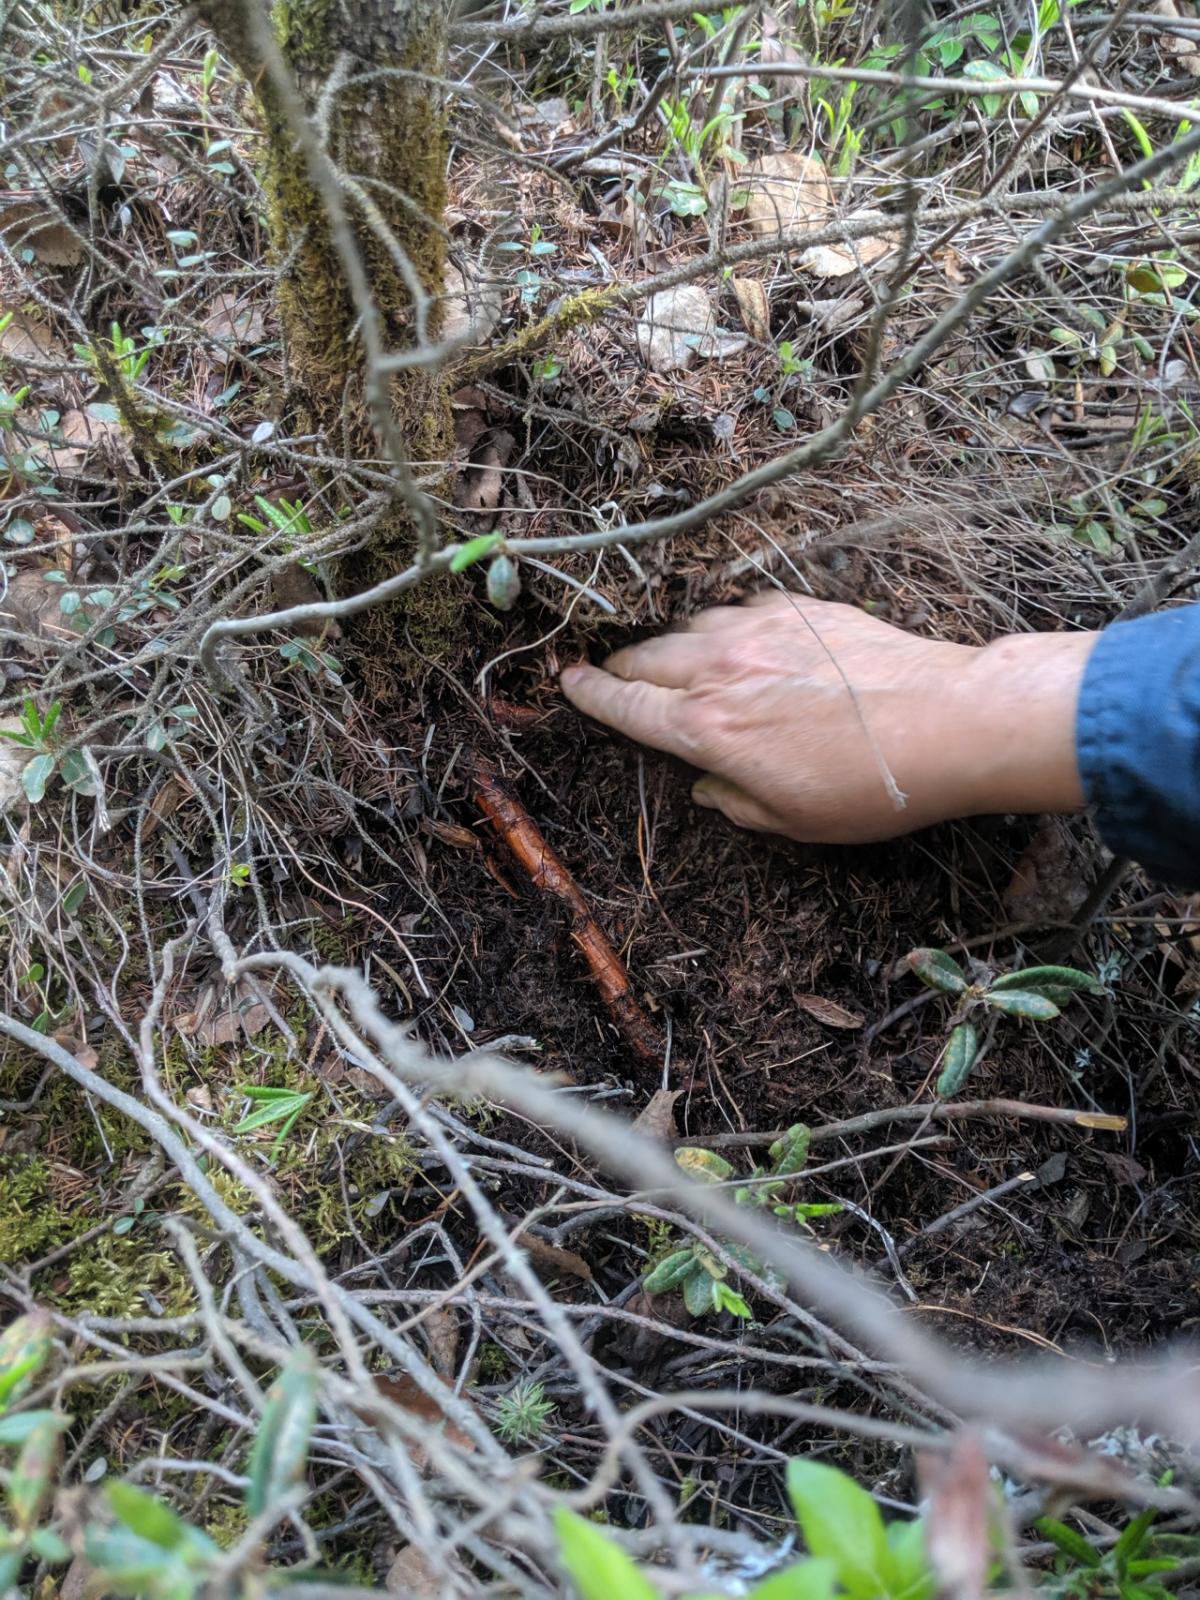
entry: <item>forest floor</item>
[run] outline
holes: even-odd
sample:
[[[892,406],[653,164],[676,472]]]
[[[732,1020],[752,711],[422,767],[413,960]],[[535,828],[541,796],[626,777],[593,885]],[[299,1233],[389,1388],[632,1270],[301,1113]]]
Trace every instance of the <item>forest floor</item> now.
[[[532,1385],[550,1405],[516,1442],[540,1453],[543,1482],[570,1489],[595,1472],[604,1441],[571,1362],[498,1262],[484,1263],[485,1326],[468,1276],[488,1240],[411,1119],[280,979],[225,988],[219,950],[200,934],[215,902],[232,945],[362,968],[385,1007],[445,1056],[495,1046],[563,1089],[681,1144],[716,1149],[746,1176],[779,1131],[804,1122],[814,1143],[800,1198],[821,1208],[800,1230],[838,1258],[872,1271],[913,1319],[959,1350],[1085,1363],[1193,1333],[1200,1308],[1196,1119],[1200,998],[1200,907],[1131,868],[1096,896],[1109,862],[1087,818],[980,817],[870,848],[818,848],[752,835],[691,803],[689,770],[579,717],[559,692],[557,671],[775,583],[964,644],[1020,629],[1095,628],[1193,581],[1197,508],[1194,203],[1185,189],[1100,210],[1012,279],[828,461],[669,541],[561,557],[522,566],[523,592],[509,612],[488,605],[480,565],[392,611],[392,637],[355,630],[245,645],[250,699],[231,709],[195,664],[206,621],[337,591],[337,506],[314,482],[321,442],[290,440],[245,94],[189,40],[158,69],[154,104],[191,142],[163,142],[143,102],[123,127],[124,170],[92,175],[104,237],[86,232],[88,170],[72,139],[52,144],[54,195],[83,232],[26,238],[9,195],[0,382],[26,452],[1,489],[7,730],[19,733],[26,698],[88,730],[91,767],[59,763],[44,799],[24,779],[29,743],[4,750],[6,1009],[106,1082],[135,1091],[134,1034],[151,1000],[161,1009],[163,1086],[270,1183],[337,1283],[413,1299],[444,1289],[455,1315],[420,1326],[421,1347],[496,1428]],[[885,367],[1051,209],[1144,155],[1142,123],[1085,100],[1057,101],[1037,137],[1019,97],[929,99],[911,114],[900,162],[890,89],[770,78],[765,102],[740,85],[723,129],[740,161],[649,120],[598,157],[574,157],[643,94],[660,63],[662,27],[633,37],[567,38],[506,66],[503,139],[456,107],[448,225],[476,306],[478,359],[455,391],[455,536],[585,534],[685,507],[827,424],[851,396],[894,249],[833,264],[768,253],[704,282],[718,340],[700,332],[678,366],[650,360],[633,298],[518,361],[485,358],[570,295],[668,272],[708,253],[716,208],[694,177],[738,176],[788,138],[827,164],[840,216],[914,204],[931,214],[882,338]],[[770,1296],[692,1318],[678,1295],[647,1296],[640,1281],[680,1236],[674,1213],[630,1197],[559,1133],[474,1098],[452,1110],[491,1200],[623,1406],[658,1391],[743,1388],[876,1414],[908,1414],[883,1370],[837,1351]],[[189,1315],[196,1297],[162,1222],[192,1204],[144,1129],[13,1042],[0,1061],[0,1298],[50,1306],[83,1341],[88,1319]],[[663,1411],[642,1428],[640,1444],[690,1521],[774,1547],[788,1532],[779,1464],[819,1442],[893,1505],[916,1499],[907,1455],[750,1407],[740,1416]],[[979,974],[1067,960],[1099,981],[1051,1023],[1001,1022],[950,1116],[933,1091],[953,1007],[903,964],[915,947],[938,947]],[[652,1058],[615,1025],[579,951],[579,921],[538,885],[482,814],[471,770],[487,757],[565,866],[664,1050]],[[161,1394],[144,1374],[96,1415],[72,1467],[210,1447],[193,1400]],[[1048,0],[1038,37],[962,10],[930,24],[930,71],[960,73],[963,61],[1062,76],[1075,44]],[[1200,51],[1163,25],[1117,26],[1100,62],[1104,85],[1185,104]],[[362,1577],[381,1577],[396,1541],[342,1486],[322,1504],[324,1554]],[[181,456],[170,471],[114,407],[88,339],[174,417]],[[821,59],[885,70],[897,58],[869,7],[822,7]],[[244,1530],[235,1498],[215,1477],[188,1513],[224,1541]],[[246,1088],[293,1091],[299,1115],[251,1126]],[[627,1479],[605,1504],[615,1526],[642,1528],[645,1506]],[[760,238],[734,198],[728,244]],[[258,1208],[229,1180],[241,1216]]]

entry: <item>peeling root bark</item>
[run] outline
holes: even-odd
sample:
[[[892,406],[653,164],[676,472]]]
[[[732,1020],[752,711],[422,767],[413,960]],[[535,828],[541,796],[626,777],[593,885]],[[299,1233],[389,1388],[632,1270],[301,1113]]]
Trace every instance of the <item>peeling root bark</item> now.
[[[572,938],[586,961],[597,988],[613,1020],[633,1052],[643,1061],[661,1067],[666,1055],[666,1040],[636,999],[624,964],[590,911],[584,897],[565,866],[515,794],[502,779],[494,763],[475,752],[466,763],[474,800],[498,837],[536,888],[559,901],[570,913]]]

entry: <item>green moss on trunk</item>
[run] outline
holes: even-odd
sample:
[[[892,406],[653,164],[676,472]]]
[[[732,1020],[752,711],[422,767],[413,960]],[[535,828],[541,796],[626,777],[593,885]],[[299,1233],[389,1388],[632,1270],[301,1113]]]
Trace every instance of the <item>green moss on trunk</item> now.
[[[352,8],[327,0],[275,0],[273,25],[305,110],[318,121],[332,162],[348,181],[340,189],[379,317],[380,335],[387,350],[401,351],[415,343],[413,301],[398,254],[426,293],[440,297],[444,285],[448,141],[445,91],[449,0],[357,0]],[[273,252],[280,267],[277,292],[288,363],[288,378],[299,431],[327,434],[333,451],[376,461],[380,449],[370,424],[359,322],[324,201],[293,133],[286,104],[258,58],[241,0],[203,0],[202,14],[258,95],[267,136],[263,175]],[[450,459],[454,431],[442,376],[418,367],[395,378],[389,396],[410,460],[423,473]],[[359,589],[408,565],[414,550],[414,529],[400,507],[376,531],[371,548],[349,560],[338,584],[344,592]],[[367,642],[386,633],[389,659],[395,658],[399,619],[370,612],[358,629],[364,655]],[[434,310],[426,334],[436,339],[440,317]],[[337,93],[327,93],[336,73]]]

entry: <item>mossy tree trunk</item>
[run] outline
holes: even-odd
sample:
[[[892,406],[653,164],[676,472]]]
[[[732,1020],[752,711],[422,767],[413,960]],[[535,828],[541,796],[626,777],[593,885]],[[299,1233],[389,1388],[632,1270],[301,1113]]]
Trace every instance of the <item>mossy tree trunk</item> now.
[[[444,216],[448,149],[445,87],[450,0],[275,0],[270,23],[308,118],[338,174],[351,182],[339,187],[354,244],[376,308],[379,344],[389,352],[404,350],[416,339],[413,300],[390,242],[402,252],[425,292],[442,294],[445,264]],[[201,13],[222,47],[249,82],[260,104],[266,137],[264,177],[290,390],[300,430],[325,434],[332,452],[341,453],[345,441],[360,459],[379,459],[379,436],[371,425],[361,324],[326,203],[295,130],[294,113],[266,65],[252,10],[262,0],[202,0]],[[390,379],[390,410],[411,461],[424,464],[448,461],[453,434],[448,401],[436,372],[417,366]],[[350,576],[353,588],[395,570],[412,557],[413,528],[400,510],[382,526]],[[425,336],[436,339],[439,315],[432,307]]]

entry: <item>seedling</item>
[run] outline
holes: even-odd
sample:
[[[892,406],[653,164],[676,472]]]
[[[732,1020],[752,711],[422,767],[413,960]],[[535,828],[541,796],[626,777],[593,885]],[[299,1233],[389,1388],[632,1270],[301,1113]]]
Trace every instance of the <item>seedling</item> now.
[[[844,1595],[856,1600],[932,1600],[937,1584],[927,1553],[924,1520],[885,1522],[872,1496],[838,1469],[807,1458],[788,1463],[786,1488],[809,1555],[747,1591],[748,1600],[831,1600]],[[594,1524],[562,1508],[555,1513],[562,1562],[583,1600],[660,1600],[660,1592],[618,1543]],[[711,1597],[692,1596],[690,1600],[715,1600]]]
[[[952,1028],[943,1053],[935,1092],[945,1099],[961,1090],[977,1061],[981,1041],[976,1025],[968,1019],[972,1012],[983,1010],[1040,1024],[1053,1020],[1076,995],[1104,993],[1103,985],[1094,977],[1072,967],[1050,965],[1025,968],[972,982],[962,967],[942,949],[918,948],[905,957],[903,963],[927,986],[956,999]]]
[[[31,806],[40,803],[53,776],[58,772],[68,787],[81,794],[95,794],[96,786],[92,771],[81,749],[61,751],[56,730],[62,709],[61,701],[53,702],[43,717],[32,698],[23,702],[19,729],[0,729],[0,737],[34,752],[22,770],[20,783]]]
[[[496,1432],[504,1442],[515,1445],[535,1444],[541,1439],[547,1424],[556,1409],[554,1403],[546,1397],[542,1383],[523,1381],[517,1383],[509,1393],[498,1398],[496,1412]]]
[[[699,1316],[714,1310],[726,1310],[743,1319],[753,1315],[745,1299],[726,1283],[729,1267],[700,1244],[690,1244],[674,1250],[646,1274],[642,1285],[651,1294],[679,1288],[690,1315]],[[755,1167],[746,1182],[734,1190],[735,1205],[770,1209],[779,1218],[805,1226],[814,1219],[841,1211],[838,1203],[795,1203],[782,1198],[789,1184],[803,1168],[807,1160],[810,1134],[806,1125],[796,1124],[769,1148],[770,1167]],[[675,1151],[676,1162],[686,1174],[707,1184],[723,1184],[737,1177],[733,1166],[715,1151],[684,1146]],[[743,1246],[723,1243],[727,1253],[751,1272],[770,1280],[772,1271]]]
[[[272,1162],[277,1159],[288,1137],[306,1106],[314,1099],[314,1091],[299,1091],[283,1087],[240,1085],[238,1091],[255,1104],[254,1108],[233,1127],[234,1134],[245,1134],[275,1123],[282,1123],[271,1150]],[[231,875],[237,868],[231,868]]]

